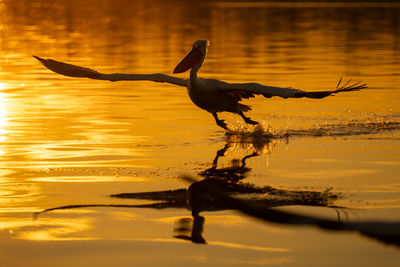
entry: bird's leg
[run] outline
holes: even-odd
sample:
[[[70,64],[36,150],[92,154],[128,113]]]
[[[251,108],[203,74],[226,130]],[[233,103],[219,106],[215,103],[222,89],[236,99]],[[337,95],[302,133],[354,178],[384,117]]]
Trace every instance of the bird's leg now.
[[[213,167],[211,168],[215,169],[217,166],[219,157],[220,157],[225,155],[225,153],[229,147],[229,145],[227,142],[224,147],[224,148],[221,149],[217,151],[217,154],[213,161]]]
[[[241,110],[238,114],[243,118],[246,123],[254,125],[258,124],[258,122],[253,120],[248,117],[247,118]]]
[[[225,129],[226,130],[228,130],[227,125],[224,120],[220,120],[218,117],[216,112],[212,112],[212,114],[218,126],[219,126]]]

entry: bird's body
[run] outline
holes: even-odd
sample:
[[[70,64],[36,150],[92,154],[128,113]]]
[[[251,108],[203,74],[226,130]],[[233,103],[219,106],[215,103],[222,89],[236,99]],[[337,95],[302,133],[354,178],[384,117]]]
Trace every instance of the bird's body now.
[[[188,95],[194,104],[203,109],[209,112],[221,112],[225,111],[232,112],[236,112],[237,108],[237,99],[233,96],[225,92],[217,89],[219,88],[218,84],[222,82],[214,79],[206,79],[200,78],[198,79],[189,79],[187,86]]]
[[[100,73],[94,70],[49,59],[45,59],[34,56],[37,59],[45,66],[56,73],[72,77],[83,77],[100,80],[119,81],[126,80],[144,80],[158,82],[164,82],[187,87],[188,94],[193,103],[197,106],[211,113],[220,127],[228,129],[226,123],[218,118],[217,112],[230,112],[238,114],[249,124],[258,124],[243,114],[251,109],[251,107],[240,103],[241,100],[251,98],[257,95],[262,95],[267,98],[274,96],[278,96],[284,98],[322,98],[339,92],[360,90],[367,87],[366,84],[355,83],[349,86],[349,80],[345,85],[341,86],[341,78],[335,90],[328,91],[308,92],[296,89],[279,87],[267,86],[256,83],[229,83],[214,79],[208,79],[198,78],[197,74],[203,63],[206,55],[208,40],[198,40],[193,45],[193,49],[189,53],[175,68],[174,73],[179,73],[184,72],[190,69],[190,79],[184,79],[163,74],[122,74],[118,73],[110,74]]]

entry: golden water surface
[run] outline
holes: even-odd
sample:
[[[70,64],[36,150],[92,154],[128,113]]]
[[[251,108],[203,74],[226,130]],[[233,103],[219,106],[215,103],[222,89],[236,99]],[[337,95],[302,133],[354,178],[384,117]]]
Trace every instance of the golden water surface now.
[[[397,266],[400,260],[399,247],[352,232],[324,231],[312,226],[276,224],[252,218],[227,208],[213,207],[201,213],[205,220],[201,235],[207,244],[198,244],[176,237],[177,227],[192,220],[191,213],[176,196],[169,203],[159,197],[181,188],[179,196],[185,198],[189,183],[180,178],[183,173],[201,181],[211,171],[242,173],[241,184],[281,189],[280,193],[264,192],[257,197],[275,201],[284,210],[348,222],[363,221],[400,222],[400,6],[395,2],[377,3],[319,2],[218,1],[106,0],[0,0],[0,266],[199,266],[205,264],[212,266]],[[216,125],[212,115],[192,105],[184,87],[152,82],[109,82],[65,77],[51,72],[34,59],[32,55],[56,59],[106,72],[171,74],[176,65],[197,39],[209,39],[211,44],[199,76],[234,82],[256,82],[268,85],[287,86],[312,91],[333,89],[340,78],[368,82],[369,89],[341,94],[321,100],[270,98],[257,97],[244,102],[254,108],[247,114],[271,134],[273,139],[252,137],[253,128],[245,125],[240,116],[224,113],[220,114],[234,131],[229,135]],[[341,208],[325,207],[326,203],[313,207],[297,201],[280,201],[293,191],[309,191],[337,196],[327,205]],[[139,197],[110,197],[122,193],[145,193]],[[215,165],[211,168],[217,151],[223,151]],[[64,206],[71,207],[35,214],[44,210]],[[252,198],[246,194],[239,194],[241,199]],[[186,79],[187,72],[178,76]]]

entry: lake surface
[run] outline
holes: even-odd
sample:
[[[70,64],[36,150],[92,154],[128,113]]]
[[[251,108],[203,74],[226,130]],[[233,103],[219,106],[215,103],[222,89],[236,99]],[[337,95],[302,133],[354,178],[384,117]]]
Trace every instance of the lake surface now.
[[[198,266],[206,264],[212,266],[397,266],[400,259],[399,247],[356,231],[326,231],[314,226],[273,223],[240,213],[235,208],[218,205],[216,200],[203,208],[204,221],[194,218],[186,203],[187,189],[191,184],[181,176],[187,175],[198,181],[218,180],[241,187],[233,196],[247,203],[272,203],[278,210],[344,222],[380,222],[398,225],[400,217],[400,7],[398,3],[291,2],[201,1],[197,4],[181,0],[162,1],[94,0],[47,1],[43,0],[2,0],[0,4],[0,258],[2,266]],[[226,133],[216,125],[211,115],[193,105],[184,87],[152,82],[112,82],[63,77],[44,68],[32,55],[56,59],[106,72],[170,74],[197,39],[210,39],[208,54],[199,76],[234,82],[256,82],[267,85],[286,86],[312,91],[333,89],[340,78],[366,82],[370,88],[320,100],[269,98],[258,97],[244,102],[254,107],[249,117],[261,122],[262,128],[247,127],[238,115],[221,113],[233,131]],[[399,234],[400,228],[387,229],[389,236]],[[186,79],[187,72],[178,76]]]

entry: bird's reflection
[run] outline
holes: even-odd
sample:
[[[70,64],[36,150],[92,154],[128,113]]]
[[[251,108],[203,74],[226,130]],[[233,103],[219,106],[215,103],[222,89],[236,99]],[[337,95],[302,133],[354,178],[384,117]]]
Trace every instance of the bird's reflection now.
[[[296,226],[302,226],[306,225],[311,226],[315,226],[321,229],[335,231],[357,232],[363,235],[381,242],[397,246],[400,246],[400,222],[371,221],[355,222],[343,222],[339,220],[331,220],[318,217],[292,213],[270,208],[270,207],[231,196],[219,188],[215,187],[211,184],[207,184],[203,189],[214,196],[218,202],[223,203],[228,206],[245,214],[268,222]],[[185,177],[183,178],[193,183],[193,178],[189,177]],[[194,217],[193,229],[195,229],[196,217]],[[200,235],[196,232],[196,236]]]
[[[300,191],[279,189],[269,186],[259,187],[253,184],[243,182],[247,175],[251,170],[246,164],[246,160],[271,151],[274,139],[264,138],[262,143],[260,137],[256,138],[244,138],[237,139],[237,136],[229,136],[228,134],[226,143],[223,149],[218,150],[211,167],[200,172],[197,174],[205,179],[198,181],[190,180],[191,184],[187,191],[187,201],[188,207],[192,212],[192,218],[182,218],[175,222],[174,233],[174,237],[189,240],[195,243],[206,243],[202,233],[205,221],[204,217],[199,215],[201,211],[218,211],[237,208],[231,202],[223,201],[219,196],[220,192],[232,196],[239,197],[245,201],[250,205],[260,205],[266,208],[279,206],[294,205],[333,206],[331,205],[339,196],[328,191],[324,192],[310,191]],[[253,151],[239,159],[233,159],[230,167],[218,168],[218,161],[220,157],[223,157],[230,147],[239,145],[247,149],[251,147]],[[216,190],[208,190],[212,188]]]
[[[47,209],[40,212],[35,213],[35,218],[41,214],[56,210],[89,207],[117,207],[162,209],[169,208],[187,208],[192,211],[192,218],[185,218],[179,219],[175,222],[174,233],[174,237],[189,240],[195,243],[204,243],[206,242],[202,235],[205,218],[199,215],[201,211],[218,211],[230,209],[235,209],[235,207],[226,202],[222,201],[212,192],[208,188],[216,188],[230,195],[239,196],[251,203],[268,207],[291,205],[301,205],[330,206],[339,196],[330,192],[304,191],[299,191],[280,189],[269,186],[260,187],[253,184],[243,182],[251,170],[246,164],[246,160],[271,152],[276,140],[267,135],[236,135],[238,134],[231,135],[227,134],[225,144],[223,148],[217,151],[210,168],[205,169],[197,174],[204,179],[197,181],[193,181],[187,189],[183,188],[181,189],[149,192],[123,193],[109,196],[113,198],[123,198],[130,199],[151,200],[155,202],[149,204],[127,205],[106,205],[102,204],[80,205],[69,205]],[[233,159],[229,167],[219,167],[218,160],[227,154],[229,150],[233,150],[236,148],[250,152],[243,157]]]
[[[70,205],[52,208],[35,213],[35,217],[43,213],[56,210],[89,207],[116,207],[161,209],[170,208],[188,208],[191,212],[192,217],[185,217],[176,220],[174,224],[174,237],[190,241],[194,243],[205,244],[206,240],[203,236],[203,230],[206,219],[200,213],[206,211],[237,210],[247,215],[270,222],[294,225],[314,225],[324,229],[346,231],[356,231],[385,243],[400,245],[400,223],[371,222],[361,223],[345,223],[341,222],[338,210],[345,210],[332,204],[340,197],[328,190],[321,192],[316,191],[292,190],[280,189],[269,186],[260,186],[242,181],[250,174],[251,168],[247,166],[246,161],[251,158],[257,157],[266,153],[270,153],[276,140],[266,136],[249,136],[227,135],[224,147],[217,151],[211,167],[201,171],[197,174],[203,179],[196,180],[188,176],[182,177],[191,185],[187,188],[173,190],[116,194],[109,197],[116,198],[150,200],[155,202],[149,204],[127,205],[105,205],[101,204],[85,205]],[[280,211],[272,208],[290,205],[297,205],[320,206],[334,208],[338,214],[338,220],[328,220]],[[239,147],[251,152],[238,159],[233,159],[229,167],[219,167],[218,160],[225,156],[232,147]]]

